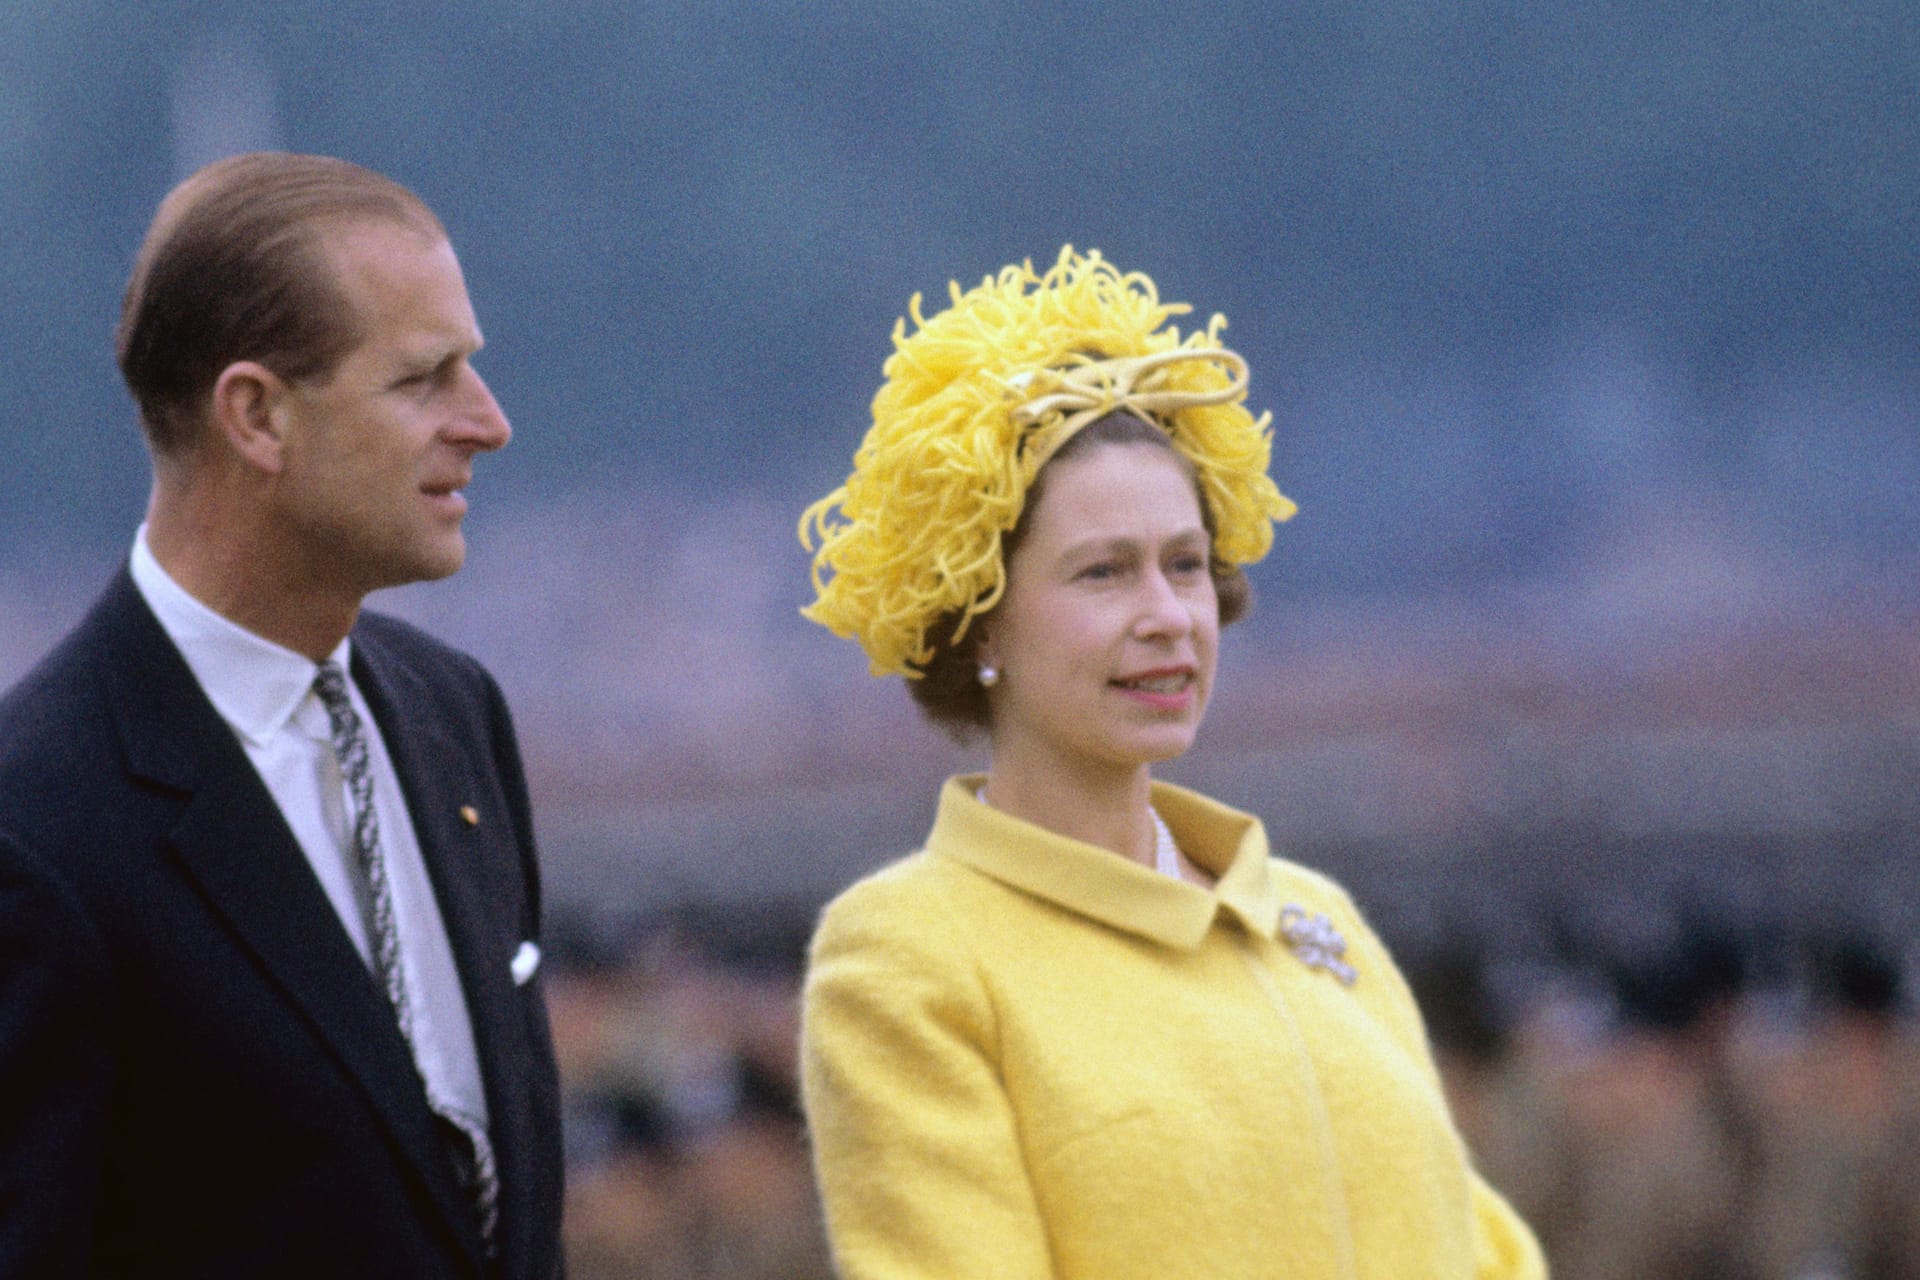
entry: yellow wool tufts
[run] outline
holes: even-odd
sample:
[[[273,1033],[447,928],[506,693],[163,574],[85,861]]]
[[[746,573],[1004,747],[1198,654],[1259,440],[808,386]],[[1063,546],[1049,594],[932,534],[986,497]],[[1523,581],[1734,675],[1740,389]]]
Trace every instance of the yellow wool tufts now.
[[[951,284],[949,308],[928,318],[916,293],[893,334],[894,351],[882,368],[886,380],[873,400],[873,420],[844,485],[805,510],[799,539],[814,555],[811,578],[818,598],[802,615],[863,645],[874,674],[917,676],[940,640],[959,640],[974,617],[993,608],[1005,587],[1001,539],[1018,521],[1034,475],[1055,446],[1066,413],[1055,409],[1028,426],[1017,422],[1016,410],[1058,388],[1061,369],[1184,348],[1200,352],[1218,348],[1223,316],[1183,339],[1170,318],[1191,311],[1186,304],[1160,302],[1153,280],[1138,272],[1121,273],[1094,251],[1078,256],[1069,245],[1043,275],[1028,262],[1005,268],[970,291]],[[1273,525],[1296,510],[1268,478],[1271,416],[1249,414],[1241,392],[1228,402],[1148,414],[1194,466],[1217,532],[1213,555],[1229,565],[1256,562],[1270,549]],[[1232,378],[1215,359],[1199,355],[1162,366],[1155,375],[1155,390],[1224,393]],[[950,637],[928,634],[940,617],[958,612],[961,620]]]

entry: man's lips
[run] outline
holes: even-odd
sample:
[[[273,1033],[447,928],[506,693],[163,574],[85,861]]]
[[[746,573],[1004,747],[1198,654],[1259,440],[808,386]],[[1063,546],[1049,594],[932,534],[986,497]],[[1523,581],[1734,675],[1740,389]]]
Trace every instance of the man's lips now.
[[[467,508],[467,501],[461,491],[469,481],[465,479],[456,479],[443,482],[439,482],[422,485],[420,491],[435,507],[454,513],[464,513]]]

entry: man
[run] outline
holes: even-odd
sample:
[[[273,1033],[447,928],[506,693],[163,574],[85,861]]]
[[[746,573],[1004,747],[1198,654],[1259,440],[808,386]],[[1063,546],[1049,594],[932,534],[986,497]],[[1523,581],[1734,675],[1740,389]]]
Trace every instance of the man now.
[[[135,263],[118,332],[119,359],[153,457],[152,499],[129,561],[75,631],[0,701],[0,1276],[547,1277],[558,1273],[561,1172],[556,1078],[537,969],[538,882],[525,787],[512,728],[497,688],[478,664],[400,622],[360,612],[370,590],[453,573],[465,557],[461,525],[474,456],[505,445],[510,428],[470,360],[482,343],[457,261],[439,220],[404,187],[337,159],[261,153],[218,162],[191,176],[163,201]]]

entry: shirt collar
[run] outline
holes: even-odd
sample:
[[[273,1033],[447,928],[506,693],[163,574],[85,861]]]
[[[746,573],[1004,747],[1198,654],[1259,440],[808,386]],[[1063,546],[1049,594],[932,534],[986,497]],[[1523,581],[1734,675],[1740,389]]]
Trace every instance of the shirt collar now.
[[[1266,835],[1258,819],[1171,784],[1153,783],[1152,801],[1187,856],[1217,877],[1212,891],[1164,875],[1104,849],[1057,834],[988,806],[975,796],[983,778],[965,775],[950,779],[942,791],[934,826],[926,845],[929,852],[953,858],[1012,887],[1115,927],[1185,951],[1198,947],[1222,910],[1232,914],[1249,930],[1271,939],[1276,934],[1282,905],[1271,873]]]
[[[243,628],[194,598],[167,573],[151,552],[144,523],[137,530],[129,568],[133,581],[220,716],[254,747],[261,747],[282,730],[310,692],[319,667],[311,660]],[[345,638],[329,657],[345,670],[350,660],[350,641]]]

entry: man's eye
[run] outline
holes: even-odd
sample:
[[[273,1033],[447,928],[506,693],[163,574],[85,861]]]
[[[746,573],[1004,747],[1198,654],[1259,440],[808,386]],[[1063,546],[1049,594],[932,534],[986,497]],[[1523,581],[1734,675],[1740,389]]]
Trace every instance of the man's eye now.
[[[444,385],[452,381],[454,374],[454,366],[450,364],[442,364],[402,376],[395,384],[396,388],[418,392],[424,392]]]

